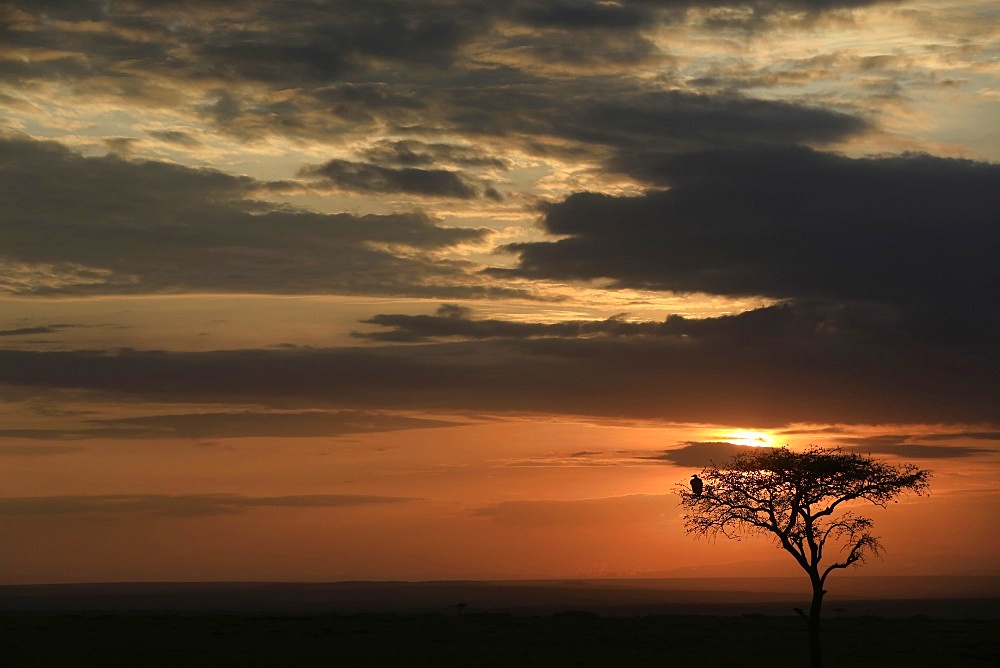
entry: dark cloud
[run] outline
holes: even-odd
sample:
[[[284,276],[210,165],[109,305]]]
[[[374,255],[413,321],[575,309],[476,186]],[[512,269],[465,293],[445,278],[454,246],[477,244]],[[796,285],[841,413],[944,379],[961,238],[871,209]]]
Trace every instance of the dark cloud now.
[[[323,214],[286,208],[254,198],[272,185],[244,177],[150,161],[128,161],[114,156],[84,157],[58,145],[13,137],[0,140],[0,168],[6,177],[0,182],[0,260],[39,267],[46,280],[37,283],[4,281],[6,291],[27,294],[61,293],[80,294],[203,291],[287,293],[365,293],[458,296],[504,290],[470,278],[470,267],[460,263],[420,258],[419,252],[396,255],[384,249],[388,244],[426,252],[487,239],[486,229],[444,228],[422,213],[378,215]]]
[[[628,322],[621,318],[611,318],[600,321],[573,321],[557,323],[534,323],[492,319],[474,320],[468,318],[468,312],[449,310],[439,313],[435,316],[392,314],[376,315],[362,323],[394,328],[389,331],[353,332],[352,336],[376,341],[407,342],[427,341],[436,338],[488,339],[495,338],[515,339],[545,337],[577,337],[602,334],[621,335],[657,334],[665,332],[665,324],[646,322]]]
[[[378,119],[387,118],[396,123],[415,121],[421,117],[420,112],[426,111],[427,105],[422,96],[406,87],[394,86],[384,82],[345,82],[317,88],[311,95],[319,107],[341,119],[362,126],[374,125]]]
[[[881,435],[877,436],[837,439],[845,445],[846,450],[869,454],[887,454],[902,457],[920,459],[964,458],[987,454],[995,454],[996,450],[954,445],[929,445],[911,442],[915,440],[925,440],[924,436],[892,435]]]
[[[962,431],[964,432],[954,432],[924,435],[920,435],[920,440],[927,440],[931,441],[942,440],[969,439],[974,440],[981,440],[1000,441],[1000,432],[996,431],[978,432]]]
[[[43,3],[19,2],[21,13],[11,13],[7,38],[14,47],[57,47],[66,52],[87,54],[87,68],[92,76],[137,74],[144,69],[193,78],[240,79],[291,87],[307,85],[360,73],[381,62],[442,66],[449,64],[458,48],[488,25],[476,20],[482,10],[473,3],[417,3],[377,0],[360,5],[349,0],[290,4],[279,0],[251,0],[237,6],[223,3],[135,1],[126,3]],[[83,21],[89,22],[89,30],[74,29]]]
[[[570,6],[545,3],[534,6],[519,14],[520,23],[533,29],[501,32],[495,48],[501,57],[536,68],[575,71],[583,75],[640,65],[654,65],[669,62],[669,58],[644,33],[643,29],[651,17],[651,13],[638,11],[619,5],[599,4]]]
[[[506,160],[488,155],[470,147],[441,143],[427,143],[415,140],[380,141],[361,152],[368,161],[361,162],[338,159],[333,159],[319,165],[310,165],[300,169],[300,175],[343,190],[364,193],[406,194],[419,196],[470,199],[483,196],[494,199],[501,198],[487,180],[468,174],[467,169],[505,169],[510,165]]]
[[[795,304],[703,323],[681,319],[653,325],[674,328],[674,333],[654,336],[523,337],[524,327],[512,325],[515,336],[446,343],[326,349],[281,349],[201,352],[86,351],[68,352],[0,351],[0,383],[38,389],[74,388],[161,401],[200,401],[260,404],[290,408],[316,407],[537,412],[774,427],[795,423],[1000,423],[996,364],[987,360],[902,339],[869,334],[863,327],[806,327],[809,316],[795,317]],[[477,321],[440,315],[430,318],[436,332],[451,319],[464,328]],[[772,318],[785,326],[763,326],[755,321]],[[760,336],[769,327],[786,332],[779,336]],[[499,327],[486,320],[484,326],[495,336]],[[416,331],[408,320],[407,336]]]
[[[31,335],[55,333],[68,328],[81,327],[81,325],[65,324],[54,324],[48,325],[0,330],[0,337],[11,337]]]
[[[299,174],[308,177],[318,177],[328,181],[334,187],[348,191],[374,193],[402,193],[421,196],[470,199],[480,195],[479,191],[457,172],[439,169],[422,169],[410,167],[396,168],[389,168],[370,163],[333,159],[321,165],[306,167]]]
[[[4,39],[11,49],[35,48],[69,55],[60,63],[51,58],[5,60],[7,68],[20,68],[25,79],[65,77],[71,65],[81,76],[77,84],[91,78],[125,91],[143,86],[143,73],[155,72],[159,77],[257,82],[281,88],[307,88],[347,78],[362,78],[388,63],[395,68],[440,68],[455,64],[467,46],[479,38],[504,36],[515,25],[517,34],[527,31],[561,32],[585,40],[596,35],[624,35],[636,42],[645,42],[643,31],[661,21],[683,21],[690,12],[703,27],[746,30],[767,28],[769,17],[778,16],[777,25],[818,15],[828,10],[873,4],[874,0],[756,2],[725,0],[644,0],[616,3],[587,0],[433,0],[416,3],[408,0],[371,0],[362,4],[349,0],[291,3],[280,0],[251,0],[237,4],[205,2],[137,0],[112,3],[85,0],[65,3],[24,0],[6,5]],[[608,49],[607,58],[616,58],[615,49]]]
[[[186,132],[178,130],[167,130],[163,131],[153,130],[146,131],[150,136],[165,142],[189,147],[201,145],[200,141]]]
[[[689,442],[679,447],[665,450],[659,455],[640,457],[640,459],[663,461],[679,466],[697,468],[702,468],[712,465],[720,465],[732,458],[736,454],[753,449],[752,447],[725,442]]]
[[[354,150],[312,170],[312,185],[372,194],[413,195],[465,200],[500,197],[491,184],[496,172],[553,156],[664,188],[633,198],[580,193],[546,208],[543,223],[560,241],[516,245],[520,278],[612,278],[619,285],[731,295],[768,295],[789,303],[729,318],[638,323],[624,317],[555,324],[476,320],[456,309],[430,316],[376,315],[365,324],[386,329],[358,334],[371,341],[435,344],[322,350],[219,351],[201,354],[85,350],[56,356],[6,350],[0,380],[23,387],[74,388],[171,400],[187,397],[312,406],[464,407],[773,424],[792,421],[985,420],[996,418],[997,277],[990,254],[997,245],[997,166],[916,156],[855,160],[798,148],[852,139],[873,128],[864,118],[836,111],[724,92],[703,96],[671,89],[685,85],[651,34],[663,22],[681,20],[726,31],[767,29],[870,3],[866,0],[735,2],[723,0],[408,1],[226,2],[187,1],[73,2],[14,2],[5,8],[0,80],[43,98],[56,82],[69,100],[127,103],[174,110],[173,129],[145,131],[175,151],[193,147],[198,119],[249,142],[282,137]],[[442,251],[489,240],[487,229],[443,228],[421,212],[368,216],[322,214],[275,205],[269,198],[302,191],[302,183],[273,183],[159,162],[80,156],[57,145],[7,137],[0,146],[0,260],[38,278],[0,277],[0,290],[24,295],[216,292],[383,294],[456,299],[502,296],[530,297],[463,261],[442,260]],[[785,63],[800,83],[813,68],[837,69],[835,60]],[[662,77],[632,77],[631,63],[656,62]],[[850,66],[879,74],[896,66],[883,58]],[[733,70],[706,73],[729,88]],[[146,142],[112,140],[124,152]],[[941,342],[966,345],[965,352],[939,348]]]
[[[831,142],[867,129],[865,122],[844,114],[785,103],[723,95],[707,97],[649,89],[648,83],[620,75],[624,67],[656,60],[665,67],[669,60],[643,31],[674,12],[730,6],[726,3],[472,1],[403,2],[399,1],[293,3],[259,0],[234,6],[205,3],[165,3],[93,4],[96,18],[83,29],[74,25],[84,14],[57,6],[45,9],[27,2],[6,34],[12,48],[43,53],[45,57],[0,60],[0,76],[18,83],[71,79],[75,96],[124,99],[156,106],[176,105],[178,90],[203,92],[199,111],[222,130],[250,139],[269,133],[325,140],[344,133],[374,131],[414,135],[491,137],[533,152],[583,150],[565,145],[565,140],[623,151],[654,148],[674,151],[759,142]],[[821,7],[813,2],[766,3],[737,3],[759,15],[768,14],[773,3],[779,11]],[[536,72],[550,66],[575,68],[576,79],[543,77]],[[496,52],[507,65],[492,64],[493,58],[465,58],[479,49]],[[825,9],[866,3],[822,3]]]
[[[586,147],[594,158],[613,158],[611,167],[645,177],[638,168],[650,151],[657,151],[656,156],[716,148],[790,144],[799,142],[820,144],[845,139],[870,129],[865,120],[842,113],[783,102],[758,100],[732,94],[700,95],[676,91],[646,91],[632,82],[608,77],[583,78],[575,82],[523,83],[515,85],[477,85],[450,92],[441,111],[449,125],[467,136],[503,137],[507,142],[520,140],[526,150],[579,151]]]
[[[0,457],[33,457],[56,456],[71,454],[77,454],[85,452],[85,448],[74,446],[50,445],[38,445],[34,444],[26,445],[4,444],[0,446]]]
[[[1000,282],[992,249],[1000,247],[1000,228],[996,224],[996,211],[1000,210],[1000,165],[916,155],[887,158],[854,159],[802,149],[761,149],[713,152],[653,159],[642,154],[621,162],[623,168],[670,184],[670,189],[632,198],[580,193],[548,207],[543,221],[548,232],[567,237],[557,241],[516,244],[509,248],[520,256],[520,276],[572,279],[612,278],[622,285],[733,295],[762,295],[781,298],[804,297],[877,302],[899,310],[914,334],[948,342],[992,347],[1000,334]]]
[[[731,95],[707,96],[671,91],[646,93],[626,101],[596,101],[584,110],[579,123],[570,120],[568,134],[584,138],[596,133],[595,138],[624,149],[622,162],[626,163],[635,152],[650,148],[666,140],[676,149],[763,143],[830,142],[864,131],[867,127],[864,121],[846,114],[785,103],[757,100]]]
[[[238,514],[257,509],[271,507],[298,508],[341,508],[375,504],[405,503],[416,499],[405,497],[351,495],[248,496],[233,494],[206,494],[172,495],[149,494],[145,495],[119,495],[10,497],[0,498],[0,516],[109,515],[136,514],[176,517],[197,517]]]
[[[568,29],[593,29],[606,30],[635,29],[650,23],[652,17],[649,8],[640,5],[614,4],[599,2],[522,2],[515,11],[515,17],[524,24],[542,27],[556,27]]]
[[[662,322],[628,320],[627,313],[596,321],[566,321],[555,323],[539,323],[493,319],[473,320],[470,310],[453,305],[443,305],[435,315],[379,314],[361,322],[393,329],[388,331],[354,332],[353,337],[378,341],[415,342],[443,338],[486,339],[496,338],[517,339],[548,337],[571,338],[603,336],[620,336],[691,337],[743,345],[763,341],[794,341],[797,346],[810,342],[828,344],[834,341],[864,341],[894,344],[900,339],[898,312],[870,303],[834,304],[802,301],[782,303],[734,315],[694,320],[673,314]]]
[[[841,437],[835,442],[846,450],[866,454],[884,454],[907,458],[922,459],[963,458],[996,453],[991,449],[952,445],[927,445],[912,441],[935,440],[935,436],[897,434],[860,437]],[[699,467],[722,464],[735,454],[746,451],[749,446],[740,445],[727,442],[689,442],[680,447],[664,451],[659,455],[640,458],[666,461],[680,466]],[[822,434],[826,435],[843,433],[843,428],[827,428],[812,430],[786,430],[777,433],[783,435]]]
[[[980,455],[993,454],[997,451],[987,449],[962,446],[937,446],[909,443],[904,444],[873,446],[865,445],[849,447],[845,449],[868,454],[887,454],[905,458],[920,459],[965,458]]]
[[[647,39],[630,35],[624,38],[616,35],[588,35],[568,34],[559,38],[544,36],[519,48],[524,52],[530,53],[538,60],[565,64],[565,68],[586,72],[593,70],[600,71],[613,71],[617,68],[621,68],[640,65],[652,65],[669,62],[669,58],[660,53],[654,43]]]
[[[443,317],[452,319],[467,318],[471,315],[472,311],[470,308],[455,304],[442,304],[436,311],[436,317]]]
[[[844,450],[867,454],[881,454],[914,459],[950,459],[974,457],[980,455],[995,454],[995,450],[952,445],[935,446],[909,442],[911,438],[922,438],[903,435],[883,435],[870,437],[846,438],[838,439],[838,443],[843,445]],[[689,442],[682,446],[663,451],[661,454],[640,459],[658,460],[685,467],[701,468],[711,465],[718,466],[729,460],[735,454],[747,451],[751,446],[739,445],[727,442]]]
[[[437,420],[423,419],[375,412],[345,411],[245,412],[199,413],[149,416],[115,419],[86,419],[84,427],[56,429],[0,429],[0,437],[52,440],[109,439],[145,439],[186,438],[191,439],[257,437],[331,437],[340,435],[455,426],[459,423]]]
[[[459,145],[440,143],[428,143],[415,140],[400,140],[390,141],[386,140],[377,142],[363,152],[365,157],[375,163],[413,167],[422,167],[445,164],[463,167],[488,167],[498,169],[506,169],[511,166],[508,160],[490,155],[474,148]]]

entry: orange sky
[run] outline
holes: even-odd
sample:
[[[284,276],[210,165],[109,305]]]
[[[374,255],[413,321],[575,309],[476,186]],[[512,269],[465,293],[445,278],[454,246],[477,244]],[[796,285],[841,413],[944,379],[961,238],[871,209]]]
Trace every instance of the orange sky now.
[[[998,574],[995,556],[983,546],[1000,518],[1000,290],[994,249],[1000,247],[999,14],[986,0],[681,1],[399,0],[241,3],[17,0],[0,6],[0,496],[0,584],[91,581],[429,579],[794,575],[794,563],[765,540],[697,542],[685,537],[672,486],[739,446],[835,446],[932,469],[931,494],[872,511],[887,554],[856,572],[877,575]]]
[[[5,541],[4,571],[10,583],[124,580],[250,580],[437,579],[771,575],[794,575],[794,563],[765,540],[695,542],[685,537],[671,484],[686,480],[693,468],[650,459],[693,439],[715,439],[727,429],[498,416],[485,421],[479,416],[463,426],[320,438],[247,438],[37,442],[32,457],[5,452],[3,518]],[[995,571],[995,557],[982,549],[982,536],[997,527],[996,456],[984,451],[957,464],[941,458],[908,458],[935,471],[932,496],[909,499],[873,514],[888,552],[864,567],[864,574],[981,574]],[[900,430],[846,427],[837,434],[853,438]],[[836,437],[775,436],[795,447],[808,442],[836,442]]]

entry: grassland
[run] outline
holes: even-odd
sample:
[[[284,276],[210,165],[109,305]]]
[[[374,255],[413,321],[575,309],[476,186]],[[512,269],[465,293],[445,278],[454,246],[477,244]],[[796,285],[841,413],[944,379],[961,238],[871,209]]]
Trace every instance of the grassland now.
[[[298,666],[603,666],[800,667],[808,664],[804,624],[793,616],[746,615],[740,616],[677,615],[606,617],[587,612],[567,612],[541,616],[520,616],[490,613],[447,614],[359,614],[149,613],[121,612],[99,613],[10,612],[0,615],[0,652],[4,665],[20,667],[155,666],[213,667]],[[933,619],[917,615],[911,618],[839,617],[825,621],[824,639],[828,668],[997,667],[1000,654],[1000,620]]]

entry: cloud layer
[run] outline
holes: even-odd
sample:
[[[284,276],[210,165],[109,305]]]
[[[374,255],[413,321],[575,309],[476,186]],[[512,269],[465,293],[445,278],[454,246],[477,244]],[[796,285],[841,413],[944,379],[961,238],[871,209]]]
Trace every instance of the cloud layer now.
[[[157,516],[196,517],[244,513],[250,510],[269,507],[296,508],[339,508],[371,504],[401,503],[415,500],[410,498],[363,495],[304,495],[282,496],[252,496],[233,494],[200,494],[178,495],[147,494],[143,495],[118,495],[11,497],[0,498],[0,516],[109,515],[133,514],[138,513]]]
[[[0,148],[0,292],[19,297],[191,294],[365,295],[453,300],[540,299],[555,282],[564,297],[596,282],[621,307],[629,288],[776,300],[777,306],[702,320],[677,315],[653,323],[628,317],[543,319],[475,318],[455,305],[431,315],[377,311],[357,326],[358,347],[204,352],[117,350],[113,341],[97,350],[33,352],[25,338],[71,327],[24,321],[4,323],[0,335],[23,349],[0,351],[9,392],[79,389],[104,395],[338,410],[421,408],[530,411],[779,425],[791,421],[996,420],[1000,293],[993,249],[999,247],[1000,165],[899,150],[908,146],[960,153],[923,131],[908,102],[943,87],[976,96],[992,47],[975,14],[949,9],[947,29],[933,29],[934,8],[908,6],[904,16],[870,0],[781,0],[466,1],[168,2],[10,2],[1,10],[0,103],[12,112]],[[343,424],[312,424],[309,417],[245,416],[212,407],[201,414],[112,423],[82,423],[47,437],[208,434],[228,419],[232,433],[338,433]],[[891,54],[870,55],[866,30],[910,30],[913,40]],[[889,146],[896,156],[857,157]]]
[[[505,294],[503,288],[489,288],[470,275],[470,268],[457,261],[443,262],[421,254],[486,240],[488,230],[439,226],[425,213],[407,213],[380,215],[321,214],[263,201],[270,184],[205,169],[194,169],[160,162],[124,160],[115,156],[85,157],[56,144],[19,137],[0,138],[0,168],[6,177],[0,182],[0,261],[23,272],[10,272],[1,287],[13,294],[130,294],[185,292],[364,293],[425,295],[444,294],[472,295]]]
[[[705,152],[681,156],[633,156],[623,167],[670,185],[670,189],[633,197],[578,193],[546,209],[545,230],[563,239],[511,245],[521,261],[516,273],[523,276],[569,279],[611,278],[623,285],[682,291],[870,302],[899,311],[913,334],[941,341],[992,347],[1000,333],[1000,278],[992,250],[1000,246],[996,212],[1000,210],[1000,165],[919,155],[884,158],[854,159],[802,149]]]
[[[363,411],[326,411],[258,412],[245,411],[223,413],[217,412],[159,415],[113,419],[86,419],[83,426],[77,428],[47,429],[0,429],[0,437],[53,440],[111,439],[143,439],[271,437],[293,438],[310,437],[329,437],[352,434],[453,426],[453,422],[417,418]]]
[[[218,351],[201,353],[122,351],[37,352],[0,350],[5,382],[15,386],[56,389],[74,388],[157,400],[262,403],[277,407],[333,407],[540,412],[779,427],[787,423],[996,422],[998,418],[996,362],[915,341],[863,311],[789,304],[729,317],[691,321],[681,318],[629,326],[610,320],[553,329],[536,323],[457,322],[457,332],[474,331],[473,341],[319,349]],[[455,333],[453,318],[448,314],[405,320],[401,315],[384,319],[417,329],[399,329],[397,338],[426,337],[429,331]]]

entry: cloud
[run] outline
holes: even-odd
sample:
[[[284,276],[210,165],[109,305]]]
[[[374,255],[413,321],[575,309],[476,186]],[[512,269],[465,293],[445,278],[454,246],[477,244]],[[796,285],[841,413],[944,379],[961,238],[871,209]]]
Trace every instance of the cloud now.
[[[436,333],[453,318],[460,328],[482,326],[493,338],[412,345],[368,345],[355,347],[176,352],[138,351],[0,351],[0,382],[21,388],[90,390],[111,398],[134,397],[159,401],[258,404],[284,409],[439,410],[504,411],[778,427],[794,423],[837,424],[866,423],[1000,423],[996,362],[911,340],[876,321],[844,315],[838,320],[793,303],[727,318],[698,321],[676,318],[647,326],[658,335],[580,336],[523,336],[534,324],[513,323],[511,337],[498,337],[502,329],[493,322],[469,320],[450,308],[429,320]],[[405,336],[426,335],[428,330],[406,321]]]
[[[667,495],[630,495],[619,497],[571,500],[528,500],[504,502],[476,509],[473,515],[489,518],[497,523],[527,526],[558,526],[563,527],[656,522],[661,521],[665,514],[671,512],[675,505]]]
[[[597,321],[569,321],[558,323],[531,323],[496,319],[476,320],[468,318],[468,311],[458,311],[454,305],[444,305],[435,316],[424,315],[382,314],[360,321],[364,324],[393,328],[389,331],[352,332],[352,336],[375,341],[394,342],[419,342],[442,338],[483,339],[500,338],[515,339],[545,337],[577,337],[600,334],[637,335],[645,333],[654,334],[662,332],[665,328],[663,323],[629,322],[620,317]]]
[[[414,167],[421,167],[444,164],[465,167],[485,167],[504,170],[510,167],[510,161],[489,154],[472,147],[445,143],[429,143],[410,139],[412,140],[385,140],[377,142],[363,151],[365,157],[375,163]]]
[[[671,91],[645,93],[621,100],[595,100],[569,121],[566,134],[570,136],[593,135],[597,139],[621,149],[621,165],[636,152],[660,146],[684,151],[715,146],[737,146],[747,144],[787,144],[801,142],[831,142],[865,131],[868,125],[861,119],[845,114],[787,103],[758,100],[730,94],[712,96]]]
[[[910,443],[902,443],[895,445],[866,445],[852,446],[845,449],[868,454],[888,454],[900,457],[919,459],[945,459],[974,457],[980,455],[993,454],[997,451],[987,449],[962,446],[938,446]]]
[[[49,83],[72,80],[71,99],[83,102],[106,100],[171,110],[181,127],[208,121],[217,130],[254,141],[270,134],[340,144],[342,139],[388,132],[395,136],[444,137],[477,143],[484,138],[529,153],[587,151],[600,160],[607,146],[622,152],[653,148],[673,151],[761,142],[831,142],[865,131],[869,124],[851,115],[782,102],[750,99],[730,94],[707,96],[663,90],[663,81],[621,75],[651,64],[668,76],[672,57],[653,37],[657,26],[687,13],[715,14],[703,27],[722,26],[724,14],[743,31],[761,28],[772,13],[816,16],[826,10],[872,4],[868,2],[735,3],[725,2],[644,2],[428,1],[379,0],[359,5],[351,0],[302,3],[256,0],[238,6],[184,2],[83,3],[88,12],[59,3],[14,2],[5,36],[12,57],[0,61],[0,79],[41,96],[50,95]],[[432,181],[437,192],[459,192],[446,175],[382,172],[385,163],[360,161],[351,168],[395,186],[413,188],[413,179]],[[180,130],[153,130],[151,135],[178,148],[200,149],[191,134]]]
[[[935,446],[911,442],[915,440],[935,440],[934,435],[882,435],[863,437],[841,437],[836,440],[836,444],[845,450],[866,454],[886,454],[905,458],[926,459],[946,459],[965,458],[996,453],[991,449],[952,445]],[[735,454],[746,451],[750,447],[726,442],[689,442],[680,447],[667,450],[658,455],[640,458],[666,461],[676,465],[700,468],[710,465],[719,465],[731,458]],[[823,433],[842,433],[837,427],[819,430],[793,430],[778,432],[782,434]]]
[[[689,442],[681,446],[663,451],[659,455],[640,457],[642,459],[664,461],[678,466],[698,468],[702,468],[712,465],[720,465],[732,458],[736,454],[753,449],[752,446],[746,446],[725,442]]]
[[[84,448],[75,446],[31,445],[24,445],[4,444],[0,446],[0,457],[33,457],[54,456],[70,454],[77,454],[85,451]]]
[[[465,8],[462,3],[414,3],[377,0],[362,6],[346,1],[289,4],[276,0],[253,0],[236,7],[212,3],[140,1],[113,5],[85,0],[79,3],[23,2],[11,21],[10,42],[20,48],[60,47],[63,53],[83,52],[89,56],[88,70],[98,77],[118,70],[120,61],[163,74],[179,70],[193,76],[198,71],[210,78],[236,78],[295,87],[365,71],[377,62],[446,65],[457,50],[476,30],[477,7]]]
[[[187,147],[192,147],[201,145],[200,141],[187,132],[179,130],[148,130],[147,132],[150,136],[170,144],[175,144]]]
[[[867,454],[887,454],[901,457],[921,459],[964,458],[987,454],[996,454],[995,450],[973,447],[953,445],[929,445],[911,442],[913,440],[926,440],[926,436],[892,435],[880,435],[870,437],[842,438],[837,441],[846,445],[846,450]]]
[[[64,329],[78,327],[83,325],[65,324],[53,324],[51,325],[45,325],[12,329],[0,330],[0,337],[12,337],[55,333]]]
[[[21,137],[0,136],[0,294],[42,298],[191,293],[384,296],[441,301],[533,297],[554,281],[569,296],[577,279],[598,282],[578,311],[632,298],[626,287],[766,299],[775,306],[720,318],[637,321],[626,315],[559,322],[508,321],[451,304],[421,316],[376,299],[350,347],[202,350],[222,336],[230,347],[296,340],[294,331],[241,344],[235,321],[203,331],[143,328],[127,338],[173,350],[123,350],[111,335],[94,350],[67,350],[59,317],[1,323],[0,395],[18,403],[28,429],[0,429],[6,457],[71,454],[88,439],[213,439],[259,436],[316,438],[456,424],[404,417],[403,411],[590,416],[631,425],[640,420],[770,427],[799,423],[937,423],[956,435],[954,444],[931,435],[849,444],[914,457],[971,457],[995,445],[987,436],[1000,425],[1000,287],[996,279],[998,165],[918,156],[850,158],[818,150],[891,150],[918,145],[952,155],[990,155],[995,39],[985,3],[904,5],[882,0],[247,0],[11,0],[0,7],[0,125],[70,142],[81,151]],[[11,511],[212,515],[281,504],[240,495],[126,496],[28,500]],[[485,523],[615,523],[657,517],[656,498],[503,504],[480,510]],[[329,320],[362,307],[352,300],[320,300],[333,310],[287,326],[340,340]],[[692,465],[727,444],[687,443],[642,464]],[[86,405],[87,414],[32,418],[32,400]],[[147,401],[169,414],[108,420]],[[613,461],[581,452],[558,456],[587,464]],[[517,255],[489,254],[497,240],[530,242],[505,247]],[[361,497],[308,497],[333,508]],[[527,306],[491,303],[489,314]],[[289,506],[310,506],[304,497],[282,497]],[[550,237],[526,225],[535,214]],[[868,51],[891,42],[891,56]]]
[[[111,4],[90,0],[71,3],[23,0],[7,3],[5,37],[12,52],[33,49],[60,55],[47,58],[10,59],[6,68],[24,79],[57,78],[74,65],[82,80],[106,81],[116,76],[124,90],[139,88],[141,74],[155,74],[159,80],[172,75],[195,79],[255,82],[292,89],[312,87],[319,83],[368,76],[383,67],[435,69],[454,65],[470,47],[544,31],[550,37],[561,32],[585,40],[594,36],[627,37],[639,42],[659,22],[695,21],[707,30],[765,30],[773,17],[777,28],[812,19],[826,11],[874,4],[874,0],[754,2],[747,0],[642,0],[614,3],[584,0],[553,2],[534,0],[429,0],[417,3],[406,0],[374,0],[362,4],[349,0],[289,4],[281,0],[252,0],[239,5],[185,1],[163,2],[147,0]]]
[[[966,439],[981,440],[1000,441],[1000,432],[996,431],[987,431],[983,432],[971,431],[964,431],[962,432],[953,432],[925,435],[921,435],[919,439],[932,441],[939,440]]]
[[[623,168],[669,184],[671,189],[633,197],[580,193],[552,205],[545,211],[545,229],[563,239],[515,244],[507,247],[519,257],[517,276],[562,279],[612,278],[620,285],[719,294],[877,302],[900,311],[911,333],[939,341],[991,348],[1000,334],[1000,300],[992,248],[1000,247],[1000,230],[995,223],[995,211],[1000,210],[1000,165],[919,155],[884,158],[853,159],[800,148],[708,152],[681,156],[639,155],[619,161]]]
[[[389,168],[369,163],[332,159],[321,165],[307,167],[300,171],[301,176],[320,178],[327,181],[335,188],[357,192],[384,193],[402,193],[420,196],[471,199],[480,195],[480,191],[459,173],[441,169],[420,169],[411,167]]]
[[[249,496],[233,494],[210,494],[164,495],[160,494],[134,495],[117,495],[14,497],[0,498],[0,516],[108,515],[139,514],[174,517],[198,517],[239,514],[252,510],[270,507],[299,508],[344,508],[364,505],[405,503],[416,499],[405,497],[359,495],[302,495],[280,496]]]
[[[422,212],[379,215],[324,214],[288,208],[254,198],[273,184],[205,169],[193,169],[161,162],[124,160],[115,156],[85,157],[52,142],[40,142],[18,137],[0,137],[0,167],[6,176],[0,184],[0,263],[14,268],[0,284],[0,290],[16,294],[119,294],[207,291],[282,293],[451,295],[524,294],[522,290],[507,290],[471,275],[474,265],[421,255],[461,245],[486,241],[490,230],[439,226]],[[399,255],[385,249],[390,246],[405,249]]]
[[[611,159],[610,166],[621,171],[638,172],[628,168],[635,159],[629,156],[655,151],[670,154],[727,147],[778,146],[800,142],[822,144],[846,139],[871,129],[867,121],[848,114],[784,102],[757,100],[733,94],[702,95],[679,91],[649,91],[630,81],[580,79],[572,82],[554,81],[543,88],[536,82],[504,86],[482,85],[451,91],[442,111],[451,127],[469,137],[501,137],[509,143],[520,139],[520,145],[529,152],[549,150],[579,159],[582,150],[596,160]]]
[[[0,429],[0,437],[13,438],[65,440],[94,439],[149,439],[182,438],[194,439],[256,437],[331,437],[339,435],[456,426],[460,423],[364,411],[326,411],[258,412],[245,411],[222,413],[198,413],[148,416],[114,419],[87,419],[84,427],[56,429]]]
[[[435,315],[379,314],[360,322],[392,329],[388,331],[353,332],[355,338],[389,342],[417,342],[450,338],[475,340],[496,338],[517,339],[550,337],[567,338],[596,337],[663,337],[726,340],[732,344],[746,344],[754,341],[775,340],[794,340],[800,345],[808,341],[828,343],[834,340],[846,340],[897,343],[901,334],[898,330],[899,316],[895,311],[870,303],[829,304],[821,302],[791,301],[734,315],[697,319],[672,314],[662,322],[629,320],[625,313],[602,320],[586,320],[539,323],[493,319],[471,319],[471,310],[448,304],[441,306]]]
[[[611,73],[543,78],[511,66],[441,73],[433,84],[423,81],[402,87],[376,84],[334,83],[299,99],[302,117],[318,133],[327,132],[320,109],[331,110],[340,119],[371,128],[372,133],[387,125],[405,134],[459,136],[469,143],[489,146],[493,155],[532,155],[545,159],[588,160],[621,170],[617,160],[652,151],[677,153],[717,148],[802,143],[821,145],[848,139],[874,129],[869,122],[855,115],[788,102],[755,99],[727,92],[707,95],[681,91],[650,90],[643,82]],[[286,131],[282,126],[270,131]]]
[[[886,454],[905,458],[922,459],[953,459],[964,458],[996,453],[990,449],[951,445],[935,446],[908,442],[912,438],[923,438],[903,435],[880,435],[880,436],[838,439],[837,443],[843,446],[844,450],[867,454]],[[659,455],[643,457],[639,459],[659,460],[686,467],[701,468],[711,465],[721,465],[737,453],[744,452],[751,447],[725,442],[690,442],[680,447],[665,450]]]
[[[586,29],[609,30],[637,29],[651,22],[651,14],[648,7],[643,7],[639,4],[613,4],[594,2],[523,2],[515,11],[515,18],[524,24],[539,27],[556,27],[566,29]]]

